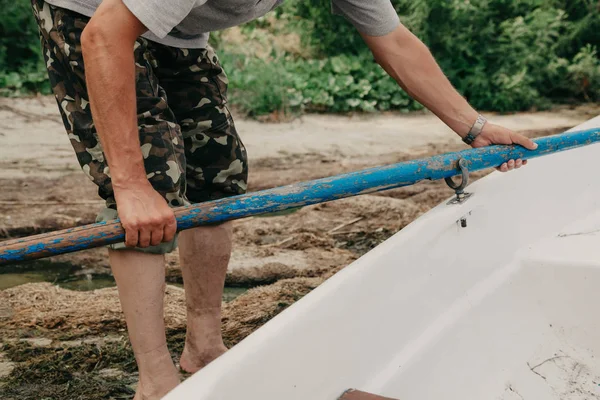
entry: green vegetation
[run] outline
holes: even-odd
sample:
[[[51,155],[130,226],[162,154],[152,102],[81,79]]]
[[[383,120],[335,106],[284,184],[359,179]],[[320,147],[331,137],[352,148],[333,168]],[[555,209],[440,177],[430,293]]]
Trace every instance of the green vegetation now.
[[[38,29],[32,14],[30,2],[26,0],[0,0],[0,9],[2,13],[0,17],[0,95],[19,95],[34,92],[50,93],[50,89],[39,43]]]
[[[423,108],[420,104],[411,99],[372,59],[370,55],[363,53],[355,56],[341,55],[320,59],[310,59],[278,58],[278,62],[251,57],[232,54],[224,52],[223,63],[229,76],[234,95],[230,97],[233,103],[250,115],[267,114],[275,110],[283,114],[307,111],[318,112],[328,112],[369,111],[397,109],[408,111]]]
[[[427,44],[452,82],[476,108],[505,112],[547,107],[552,103],[600,101],[600,6],[593,0],[391,0],[403,22]],[[395,110],[409,111],[422,107],[402,92],[374,61],[354,28],[341,17],[332,15],[328,0],[289,0],[274,13],[237,29],[242,40],[232,40],[231,31],[214,34],[212,40],[229,75],[232,103],[250,116],[270,114],[276,117],[305,112],[333,112]],[[0,0],[3,12],[0,22],[0,91],[4,94],[20,94],[30,91],[47,90],[36,31],[27,1]],[[298,38],[298,46],[289,45],[294,37]]]

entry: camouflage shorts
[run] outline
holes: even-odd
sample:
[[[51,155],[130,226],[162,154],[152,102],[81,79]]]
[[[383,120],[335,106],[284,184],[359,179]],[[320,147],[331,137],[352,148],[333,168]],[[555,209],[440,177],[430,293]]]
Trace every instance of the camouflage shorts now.
[[[174,207],[245,193],[248,172],[246,151],[236,131],[227,103],[227,78],[212,48],[198,49],[172,48],[139,37],[135,45],[137,111],[140,145],[148,178],[153,187]],[[92,118],[85,80],[85,70],[81,49],[80,37],[89,18],[77,13],[50,5],[42,0],[33,0],[32,5],[39,28],[42,48],[51,84],[66,129],[83,171],[99,188],[98,193],[106,202],[107,207],[99,216],[99,220],[116,218],[117,212],[109,170]],[[146,251],[161,252],[172,251],[175,243],[168,246],[163,245]]]

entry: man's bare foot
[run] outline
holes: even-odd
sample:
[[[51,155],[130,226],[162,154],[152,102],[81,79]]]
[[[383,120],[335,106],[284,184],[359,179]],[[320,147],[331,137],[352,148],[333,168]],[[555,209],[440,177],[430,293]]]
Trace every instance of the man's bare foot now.
[[[135,395],[133,400],[160,400],[180,383],[179,379],[175,380],[172,379],[172,382],[159,388],[157,387],[152,387],[152,391],[151,389],[146,390],[146,386],[140,382],[137,386]],[[150,386],[156,386],[154,385],[147,385]]]
[[[222,344],[217,346],[210,347],[202,350],[196,351],[190,350],[195,346],[190,346],[186,343],[180,359],[180,369],[189,373],[195,373],[223,354],[228,350],[226,346]]]
[[[169,380],[161,379],[161,382],[150,382],[145,385],[139,382],[133,400],[160,400],[180,383],[179,378],[175,379],[174,380],[172,376]],[[156,383],[160,383],[157,387]]]
[[[179,375],[166,348],[141,355],[138,360],[138,367],[140,374],[140,379],[136,389],[134,400],[159,400],[163,397],[180,383]]]

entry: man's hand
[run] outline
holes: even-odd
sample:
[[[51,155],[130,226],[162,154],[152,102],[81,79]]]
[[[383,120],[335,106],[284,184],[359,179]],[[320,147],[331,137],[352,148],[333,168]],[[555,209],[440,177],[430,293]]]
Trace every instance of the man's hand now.
[[[159,245],[162,241],[167,242],[172,240],[176,232],[177,224],[173,211],[168,205],[161,195],[153,189],[149,183],[140,185],[136,187],[120,188],[115,188],[115,197],[119,208],[118,211],[122,226],[126,229],[126,237],[125,244],[130,247],[145,247]]]
[[[473,148],[483,147],[495,144],[506,145],[516,144],[524,147],[530,150],[535,150],[538,145],[528,138],[504,127],[488,123],[486,123],[481,132],[476,138],[472,144]],[[516,159],[518,160],[509,160],[497,168],[500,172],[506,172],[520,167],[527,164],[527,160]]]

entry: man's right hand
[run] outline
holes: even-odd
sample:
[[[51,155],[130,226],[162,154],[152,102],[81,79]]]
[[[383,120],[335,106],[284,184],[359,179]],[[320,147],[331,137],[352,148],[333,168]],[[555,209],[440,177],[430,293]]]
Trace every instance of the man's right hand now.
[[[175,216],[173,211],[162,196],[151,187],[150,183],[132,187],[123,188],[119,189],[115,188],[115,196],[117,204],[119,217],[126,232],[126,237],[125,244],[129,247],[145,247],[158,245],[162,242],[168,242],[173,240],[177,227]]]

